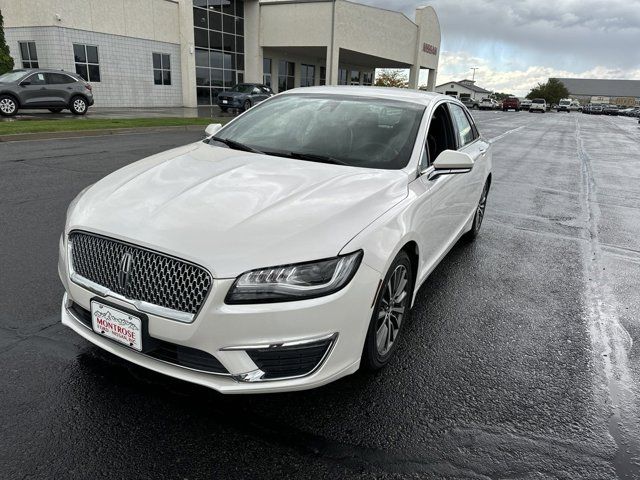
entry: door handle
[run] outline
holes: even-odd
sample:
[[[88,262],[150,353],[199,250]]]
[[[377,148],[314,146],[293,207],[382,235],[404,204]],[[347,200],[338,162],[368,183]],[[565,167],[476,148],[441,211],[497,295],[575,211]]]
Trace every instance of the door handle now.
[[[486,147],[484,148],[479,148],[479,151],[481,155],[483,155],[487,152],[487,148]]]

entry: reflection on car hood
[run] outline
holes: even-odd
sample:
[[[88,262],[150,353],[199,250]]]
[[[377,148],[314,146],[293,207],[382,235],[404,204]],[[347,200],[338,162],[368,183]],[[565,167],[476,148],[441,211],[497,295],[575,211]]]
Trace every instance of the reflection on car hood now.
[[[218,278],[229,278],[254,268],[326,258],[337,255],[345,244],[379,216],[407,196],[408,175],[400,170],[376,170],[317,163],[243,152],[199,143],[161,153],[118,170],[89,188],[79,200],[69,217],[67,230],[84,229],[163,251],[205,265]]]

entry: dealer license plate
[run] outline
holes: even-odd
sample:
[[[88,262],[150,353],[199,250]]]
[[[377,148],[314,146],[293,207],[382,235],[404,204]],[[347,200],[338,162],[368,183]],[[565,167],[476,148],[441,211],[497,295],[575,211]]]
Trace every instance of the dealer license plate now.
[[[91,307],[92,325],[95,332],[139,351],[142,351],[142,322],[140,318],[101,303],[96,301],[91,301]]]

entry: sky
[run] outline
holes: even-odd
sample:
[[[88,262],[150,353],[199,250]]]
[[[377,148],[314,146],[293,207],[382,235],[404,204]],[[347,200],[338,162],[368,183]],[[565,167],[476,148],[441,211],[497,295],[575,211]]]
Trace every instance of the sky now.
[[[416,6],[431,5],[435,9],[441,24],[442,41],[437,84],[472,77],[471,67],[477,67],[475,78],[477,85],[490,90],[525,96],[538,82],[546,82],[549,77],[640,79],[640,0],[410,0],[356,0],[361,3],[403,12],[413,20]],[[420,83],[427,83],[423,75]]]

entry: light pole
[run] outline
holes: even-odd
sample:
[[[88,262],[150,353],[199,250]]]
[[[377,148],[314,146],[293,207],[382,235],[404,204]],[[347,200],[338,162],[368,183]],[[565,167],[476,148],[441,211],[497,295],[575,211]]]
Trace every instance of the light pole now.
[[[472,81],[475,81],[475,71],[480,68],[478,67],[472,67],[470,68],[473,72],[472,79]]]

